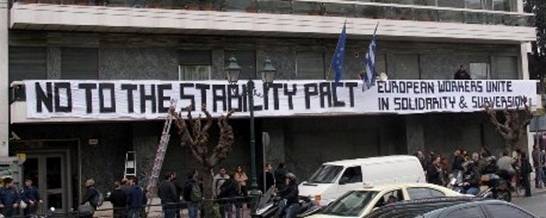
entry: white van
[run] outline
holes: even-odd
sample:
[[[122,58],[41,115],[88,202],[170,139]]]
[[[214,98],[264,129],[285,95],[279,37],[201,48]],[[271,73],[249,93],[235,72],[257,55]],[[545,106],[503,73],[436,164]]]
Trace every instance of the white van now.
[[[325,206],[348,191],[362,189],[366,185],[380,185],[398,183],[422,183],[426,182],[424,171],[419,161],[416,157],[407,155],[395,155],[393,156],[387,156],[357,159],[343,160],[325,163],[306,181],[302,182],[299,186],[299,195],[303,197],[308,197],[317,202],[322,206]]]

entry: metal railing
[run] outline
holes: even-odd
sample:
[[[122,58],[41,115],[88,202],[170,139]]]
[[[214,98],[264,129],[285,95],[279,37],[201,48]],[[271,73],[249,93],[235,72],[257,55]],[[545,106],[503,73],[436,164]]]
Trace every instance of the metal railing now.
[[[175,1],[167,0],[11,0],[20,3],[36,3],[70,5],[86,5],[120,7],[153,8],[224,11],[237,11],[255,13],[293,14],[302,15],[335,16],[362,18],[422,21],[462,23],[492,25],[525,26],[534,26],[534,14],[505,11],[447,7],[441,7],[426,5],[403,4],[347,0],[234,0],[230,1],[224,0],[179,0]]]
[[[246,217],[250,217],[252,205],[252,197],[235,197],[226,199],[204,200],[196,203],[198,210],[198,217],[238,217],[242,218]],[[144,204],[139,208],[117,207],[99,208],[94,211],[94,217],[124,217],[128,214],[130,210],[139,210],[140,217],[162,217],[165,209],[180,214],[180,218],[189,217],[188,210],[189,203],[183,201],[179,203],[163,204],[154,204],[148,205]],[[24,216],[22,210],[9,217],[18,218],[40,218],[57,217],[76,218],[83,214],[81,214],[76,210],[72,210],[68,212],[56,211],[53,212],[47,209],[43,208],[35,214],[31,216]],[[148,211],[146,211],[147,208],[152,208]]]

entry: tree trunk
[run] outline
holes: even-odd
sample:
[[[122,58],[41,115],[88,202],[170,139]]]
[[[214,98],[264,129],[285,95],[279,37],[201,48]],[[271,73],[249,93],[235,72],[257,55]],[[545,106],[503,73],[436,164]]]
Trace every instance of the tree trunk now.
[[[212,190],[213,190],[213,176],[211,173],[212,169],[207,167],[203,167],[199,172],[201,179],[202,177],[203,191],[202,189],[203,193],[204,200],[202,206],[203,217],[208,218],[219,218],[220,216],[219,208],[216,206],[212,200],[214,198]]]

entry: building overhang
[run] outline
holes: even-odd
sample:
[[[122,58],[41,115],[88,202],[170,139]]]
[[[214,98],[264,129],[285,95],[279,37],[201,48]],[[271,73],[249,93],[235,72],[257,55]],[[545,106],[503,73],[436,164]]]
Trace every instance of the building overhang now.
[[[266,36],[277,37],[281,36],[302,37],[336,37],[339,33],[344,22],[347,21],[347,33],[353,38],[369,38],[373,33],[375,26],[379,23],[378,34],[382,39],[405,40],[415,40],[480,43],[515,43],[527,42],[536,40],[535,28],[523,26],[490,25],[436,22],[337,17],[329,16],[233,12],[140,8],[43,4],[24,4],[15,2],[10,11],[10,29],[26,30],[72,31],[83,32],[112,32],[135,33],[231,35]]]

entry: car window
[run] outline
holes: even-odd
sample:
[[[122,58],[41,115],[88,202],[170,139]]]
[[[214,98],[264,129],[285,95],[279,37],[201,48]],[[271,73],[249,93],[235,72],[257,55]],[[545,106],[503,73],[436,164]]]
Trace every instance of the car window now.
[[[500,218],[509,218],[513,217],[524,218],[528,218],[526,217],[532,218],[533,216],[522,210],[516,207],[511,206],[506,204],[486,204],[485,207],[488,213],[491,217]]]
[[[441,197],[445,196],[445,194],[437,190],[429,188],[421,187],[417,187],[419,188],[407,188],[407,191],[409,195],[409,198],[413,200],[420,199],[437,197]]]
[[[396,189],[398,190],[395,190],[388,192],[381,197],[374,206],[374,208],[376,207],[380,207],[395,202],[404,200],[404,198],[401,190],[400,189]]]
[[[339,216],[358,216],[372,201],[378,193],[377,191],[354,191],[346,194],[339,198],[329,205],[323,209],[321,213],[323,214]]]
[[[471,206],[460,208],[454,209],[456,210],[451,211],[444,216],[441,217],[452,218],[485,218],[485,216],[483,213],[483,212],[478,205],[474,205],[476,206]]]
[[[323,165],[309,178],[309,182],[314,183],[332,183],[338,176],[343,168],[342,166],[330,165]]]
[[[357,183],[362,182],[362,173],[361,168],[360,166],[356,166],[354,167],[350,167],[346,169],[341,178],[339,181],[345,183]]]

